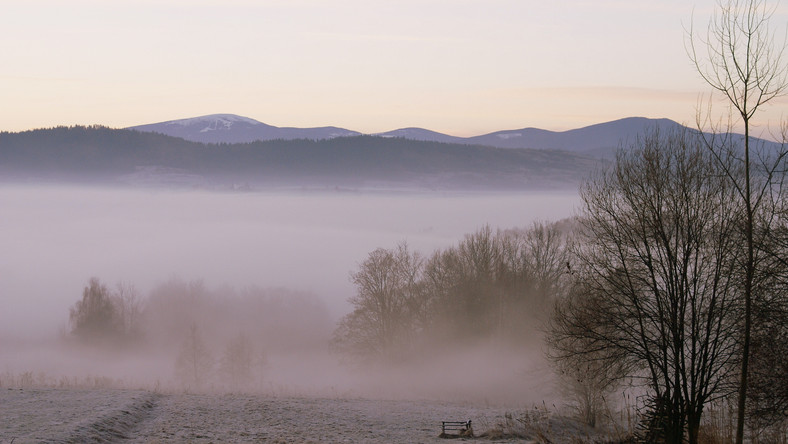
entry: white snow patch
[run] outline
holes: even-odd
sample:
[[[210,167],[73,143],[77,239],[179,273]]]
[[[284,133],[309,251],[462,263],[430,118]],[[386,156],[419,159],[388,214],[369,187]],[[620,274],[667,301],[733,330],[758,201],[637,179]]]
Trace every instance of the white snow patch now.
[[[501,134],[497,134],[497,137],[505,140],[515,138],[522,137],[522,133],[503,133]]]

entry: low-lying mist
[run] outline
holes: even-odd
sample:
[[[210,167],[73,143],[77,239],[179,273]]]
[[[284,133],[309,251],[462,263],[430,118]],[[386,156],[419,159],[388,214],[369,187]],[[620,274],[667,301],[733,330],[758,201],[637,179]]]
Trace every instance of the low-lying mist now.
[[[571,215],[579,200],[576,193],[510,194],[451,194],[312,191],[225,193],[68,187],[0,187],[0,251],[0,366],[0,385],[24,377],[51,385],[82,385],[92,377],[122,380],[124,384],[194,390],[178,376],[177,361],[194,323],[217,364],[201,390],[238,390],[221,372],[219,363],[235,341],[247,341],[254,349],[255,378],[249,388],[269,393],[397,397],[438,397],[540,401],[549,396],[543,383],[549,378],[537,341],[525,348],[479,343],[452,350],[441,350],[395,366],[351,366],[330,350],[331,334],[338,320],[351,310],[348,300],[356,290],[348,277],[373,250],[407,242],[409,249],[427,254],[450,246],[486,224],[496,228],[526,227],[536,220],[556,220]],[[113,291],[119,285],[134,288],[147,313],[139,344],[120,347],[91,346],[74,342],[69,315],[93,276]],[[161,294],[167,286],[202,285],[206,298],[167,306]]]

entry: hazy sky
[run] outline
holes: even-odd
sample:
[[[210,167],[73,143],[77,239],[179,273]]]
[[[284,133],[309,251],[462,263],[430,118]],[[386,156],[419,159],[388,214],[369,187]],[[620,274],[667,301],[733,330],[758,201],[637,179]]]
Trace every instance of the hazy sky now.
[[[630,116],[665,117],[692,124],[700,93],[708,91],[690,63],[684,49],[684,26],[690,26],[694,9],[695,24],[704,27],[715,6],[715,0],[554,0],[57,0],[3,0],[0,18],[0,130],[18,130],[67,124],[99,124],[118,127],[217,113],[236,113],[278,126],[339,126],[364,132],[379,132],[413,125],[462,136],[531,126],[562,130]],[[769,108],[770,116],[779,118],[788,101],[783,100]],[[774,22],[785,22],[788,14],[783,4]]]

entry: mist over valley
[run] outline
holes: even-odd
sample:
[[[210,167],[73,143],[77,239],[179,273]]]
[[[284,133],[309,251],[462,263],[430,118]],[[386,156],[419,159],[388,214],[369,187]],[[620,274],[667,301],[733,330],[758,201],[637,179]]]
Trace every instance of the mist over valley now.
[[[425,256],[457,244],[464,236],[486,226],[505,228],[526,227],[535,221],[556,220],[571,216],[578,201],[576,192],[518,193],[437,193],[304,191],[239,193],[69,186],[4,185],[0,190],[0,203],[6,216],[0,223],[0,245],[8,252],[0,263],[0,288],[5,308],[0,314],[0,370],[9,378],[29,371],[57,381],[61,377],[77,380],[91,375],[124,381],[128,385],[180,387],[174,368],[177,352],[191,324],[199,325],[217,360],[225,343],[242,332],[254,339],[256,349],[265,350],[267,361],[262,385],[254,385],[255,390],[276,388],[293,393],[316,394],[339,390],[359,394],[402,397],[428,392],[435,396],[489,398],[493,385],[521,378],[528,357],[508,357],[504,365],[477,346],[421,364],[412,362],[410,371],[395,367],[370,373],[342,365],[340,355],[330,352],[329,341],[339,319],[351,310],[348,300],[357,291],[348,277],[375,248],[394,248],[402,242]],[[69,313],[80,299],[93,277],[114,293],[119,285],[134,288],[141,313],[166,314],[165,308],[153,309],[157,294],[190,294],[169,318],[142,323],[141,341],[124,352],[75,343]],[[488,354],[485,366],[470,366],[462,360]],[[503,373],[497,378],[481,378],[494,368]],[[502,397],[507,390],[500,387],[495,389]],[[216,381],[212,386],[229,388]]]

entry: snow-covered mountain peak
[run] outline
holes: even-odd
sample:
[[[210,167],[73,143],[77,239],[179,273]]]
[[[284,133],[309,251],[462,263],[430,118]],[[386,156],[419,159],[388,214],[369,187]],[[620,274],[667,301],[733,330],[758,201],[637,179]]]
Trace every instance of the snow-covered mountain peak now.
[[[331,138],[352,136],[361,134],[357,132],[335,127],[305,128],[282,128],[269,125],[253,119],[233,114],[213,114],[202,116],[136,126],[129,128],[140,131],[159,133],[203,143],[247,143],[256,141],[301,139],[321,140]]]
[[[214,114],[197,117],[175,120],[163,123],[166,125],[193,126],[205,126],[200,132],[225,129],[228,130],[232,128],[233,124],[237,123],[241,123],[254,126],[264,124],[256,120],[249,118],[232,114]]]

